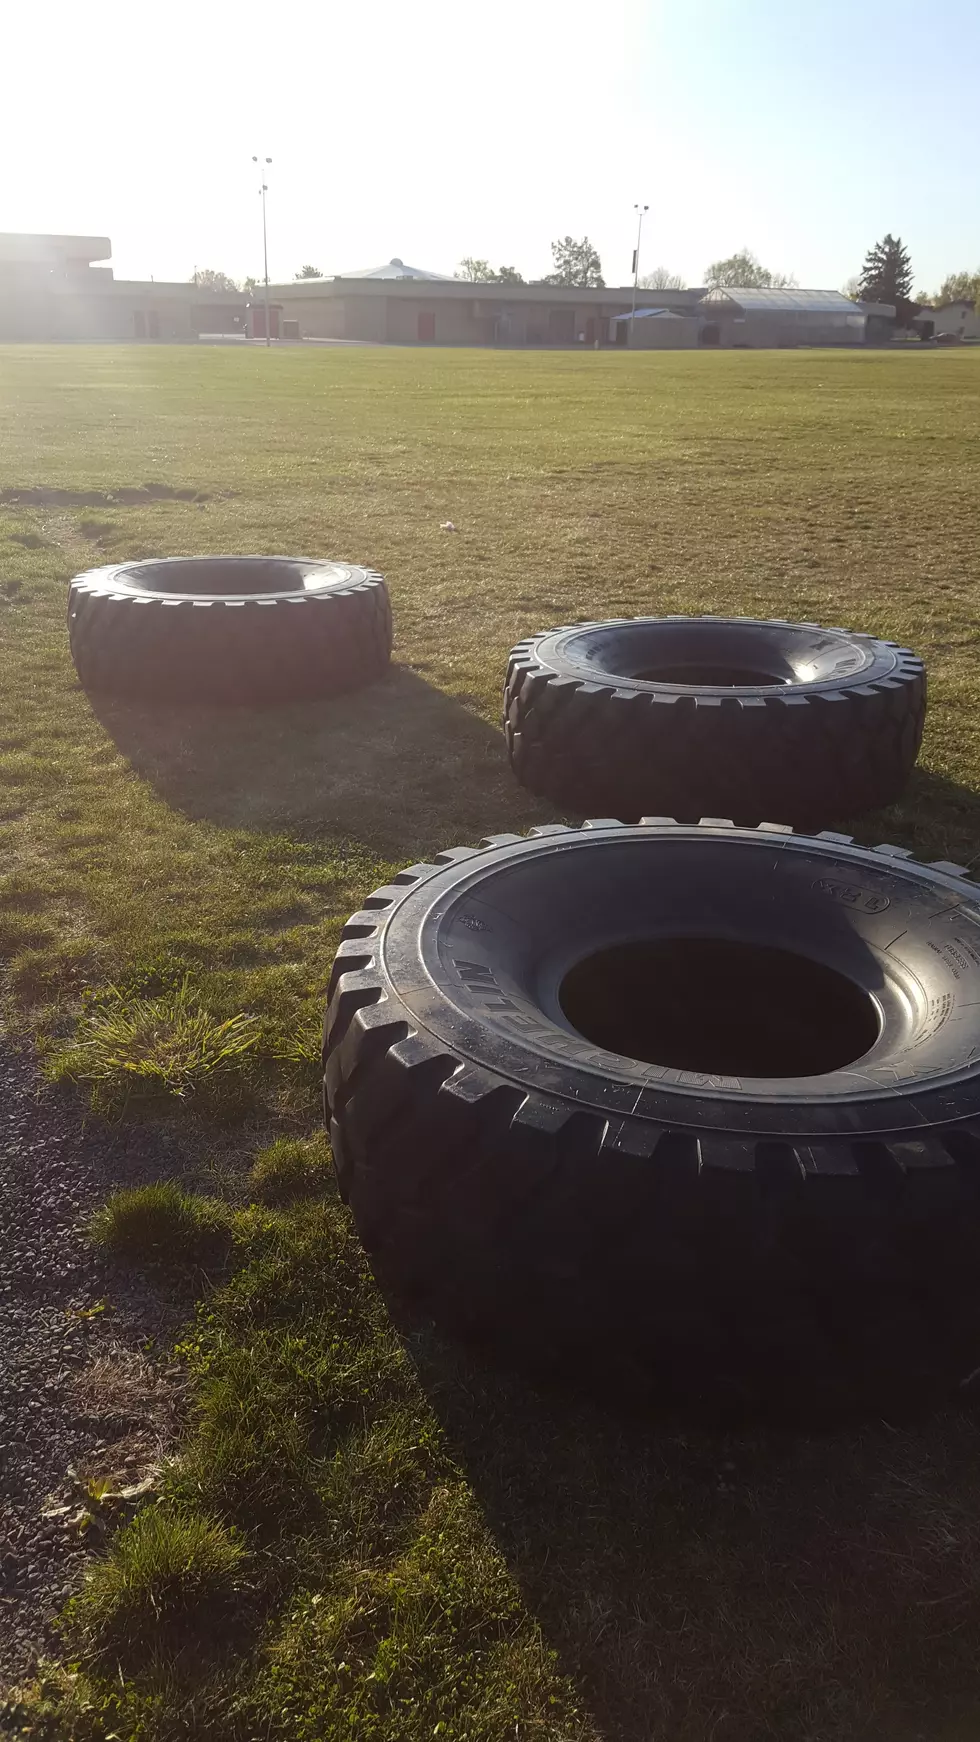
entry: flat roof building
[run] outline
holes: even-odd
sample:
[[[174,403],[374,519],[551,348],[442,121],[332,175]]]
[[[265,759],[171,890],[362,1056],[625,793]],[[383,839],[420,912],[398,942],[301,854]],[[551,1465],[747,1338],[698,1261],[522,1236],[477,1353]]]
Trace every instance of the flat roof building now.
[[[887,341],[893,329],[894,310],[860,305],[835,291],[780,289],[645,290],[636,300],[633,287],[592,288],[536,283],[480,283],[445,277],[393,258],[381,266],[321,279],[304,279],[269,287],[270,334],[274,339],[451,346],[680,348],[862,344],[872,338]],[[202,335],[265,338],[265,292],[250,299],[237,291],[214,291],[194,284],[117,280],[112,272],[110,239],[96,236],[0,234],[0,341],[194,341]]]
[[[351,274],[274,286],[271,294],[282,304],[285,315],[299,320],[302,337],[379,343],[487,346],[565,346],[626,343],[626,335],[610,334],[610,323],[631,309],[633,287],[599,289],[530,284],[479,283],[419,274],[387,276],[384,268],[366,275]],[[658,304],[682,311],[694,311],[700,291],[658,292]]]
[[[106,237],[0,233],[0,341],[150,341],[193,342],[203,333],[228,334],[245,333],[247,299],[237,291],[215,291],[190,283],[118,280],[105,262],[111,258],[111,243]]]

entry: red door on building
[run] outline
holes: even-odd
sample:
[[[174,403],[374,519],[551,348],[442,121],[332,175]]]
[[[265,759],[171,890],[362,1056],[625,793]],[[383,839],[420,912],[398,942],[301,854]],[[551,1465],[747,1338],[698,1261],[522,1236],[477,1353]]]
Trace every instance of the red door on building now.
[[[435,312],[419,312],[417,323],[417,333],[418,341],[422,343],[430,343],[435,341]]]
[[[251,337],[255,339],[266,339],[266,316],[264,304],[259,303],[252,306],[249,312]],[[273,339],[278,339],[280,335],[280,308],[275,305],[270,305],[269,312],[269,336]]]

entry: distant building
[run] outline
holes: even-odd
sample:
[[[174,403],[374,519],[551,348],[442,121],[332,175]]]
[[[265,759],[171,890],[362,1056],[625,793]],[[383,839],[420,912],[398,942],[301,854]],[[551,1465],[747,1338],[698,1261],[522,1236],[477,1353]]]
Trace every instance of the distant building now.
[[[869,344],[879,344],[890,343],[896,332],[896,306],[862,299],[856,304],[866,318],[865,342]]]
[[[649,290],[634,310],[634,287],[585,288],[536,283],[474,283],[414,268],[396,257],[381,266],[322,279],[305,279],[270,287],[268,297],[270,338],[277,341],[313,340],[445,346],[682,348],[853,345],[890,339],[895,311],[887,306],[855,303],[836,291],[727,289],[657,290],[653,307]],[[266,293],[215,292],[192,284],[116,280],[110,267],[111,245],[106,237],[0,234],[0,341],[191,342],[204,335],[265,339]],[[969,311],[957,327],[971,337],[972,305],[949,305]]]
[[[947,334],[966,340],[980,340],[980,313],[972,299],[958,299],[935,308],[924,307],[919,310],[919,318],[932,321],[934,335]]]
[[[738,288],[709,290],[700,298],[701,343],[728,347],[775,348],[822,345],[844,346],[865,344],[867,337],[867,316],[859,305],[838,291],[792,288],[760,289]]]
[[[661,307],[640,307],[613,318],[612,325],[615,343],[626,343],[631,349],[663,349],[696,348],[700,341],[700,319],[695,308],[682,312]]]
[[[109,238],[0,233],[0,341],[151,341],[192,342],[202,334],[245,335],[247,299],[237,292],[212,291],[193,284],[116,280],[110,266],[97,264],[111,259]]]
[[[658,291],[656,306],[633,309],[633,288],[586,289],[534,284],[475,283],[420,274],[396,261],[370,272],[276,286],[273,293],[305,338],[384,343],[517,347],[618,345],[631,348],[770,347],[809,345],[861,345],[870,339],[868,311],[838,292],[814,290],[708,290]],[[891,332],[895,310],[877,304],[873,316]]]
[[[388,269],[274,286],[273,293],[286,315],[299,320],[302,337],[379,343],[522,347],[627,344],[627,332],[612,326],[618,316],[630,311],[633,287],[614,289],[569,288],[537,284],[477,283],[424,274],[393,261]],[[691,313],[696,309],[699,291],[657,293],[660,305]]]

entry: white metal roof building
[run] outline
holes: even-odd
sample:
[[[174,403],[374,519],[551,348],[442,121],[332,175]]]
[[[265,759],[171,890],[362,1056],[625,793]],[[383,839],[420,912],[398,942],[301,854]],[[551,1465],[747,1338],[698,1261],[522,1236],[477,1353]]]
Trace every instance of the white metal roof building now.
[[[860,306],[840,292],[789,287],[771,288],[736,288],[707,290],[699,302],[702,316],[701,344],[740,347],[785,347],[805,345],[859,345],[865,343],[867,316]]]
[[[400,257],[393,257],[390,261],[374,268],[354,271],[336,275],[344,279],[369,280],[410,280],[452,282],[447,276],[407,265]]]
[[[810,313],[841,312],[853,314],[857,305],[849,298],[837,290],[818,290],[793,287],[772,288],[716,288],[706,291],[702,297],[702,304],[736,303],[743,312],[764,310],[769,311]]]

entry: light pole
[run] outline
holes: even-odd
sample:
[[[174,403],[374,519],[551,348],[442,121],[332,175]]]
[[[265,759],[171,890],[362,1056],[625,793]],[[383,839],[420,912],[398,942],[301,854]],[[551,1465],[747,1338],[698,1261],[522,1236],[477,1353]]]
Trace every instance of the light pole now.
[[[637,240],[633,258],[633,285],[629,335],[632,344],[635,316],[642,227],[644,216],[649,209],[647,204],[641,205],[635,202],[634,207],[638,214]]]
[[[264,262],[265,339],[267,348],[271,345],[267,237],[266,206],[267,184],[265,179],[266,169],[261,167],[262,181],[260,185],[260,193],[262,204],[263,250]],[[260,158],[254,154],[251,161],[262,166],[271,164],[271,157]]]

